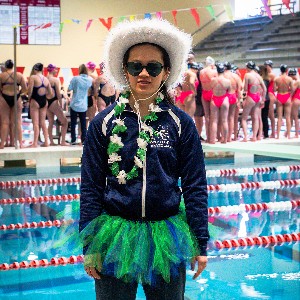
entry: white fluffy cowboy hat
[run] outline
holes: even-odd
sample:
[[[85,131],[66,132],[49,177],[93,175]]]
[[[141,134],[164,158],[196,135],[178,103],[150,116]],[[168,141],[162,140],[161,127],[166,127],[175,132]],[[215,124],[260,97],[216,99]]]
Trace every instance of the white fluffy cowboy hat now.
[[[125,53],[131,46],[145,42],[159,45],[166,50],[170,58],[171,66],[170,75],[166,83],[167,87],[171,87],[182,80],[182,76],[186,69],[186,62],[192,43],[192,39],[191,35],[185,33],[172,25],[167,20],[149,19],[142,19],[144,20],[126,21],[120,23],[110,31],[106,40],[104,48],[104,58],[107,75],[115,86],[119,88],[127,85],[122,67],[123,58]]]

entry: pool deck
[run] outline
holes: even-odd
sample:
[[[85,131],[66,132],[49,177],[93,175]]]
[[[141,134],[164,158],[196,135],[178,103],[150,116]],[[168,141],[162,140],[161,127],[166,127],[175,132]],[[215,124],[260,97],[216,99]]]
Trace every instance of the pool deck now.
[[[36,165],[37,173],[46,173],[51,167],[51,171],[60,171],[61,159],[76,158],[81,158],[83,149],[82,146],[51,146],[49,147],[28,148],[16,149],[13,147],[6,147],[0,151],[0,161],[13,161],[36,160]]]
[[[245,143],[245,142],[238,141],[225,144],[218,143],[214,144],[202,143],[204,153],[211,152],[234,152],[234,161],[236,165],[249,165],[249,163],[254,163],[254,155],[259,155],[271,157],[284,158],[300,160],[300,139],[283,139],[279,140],[273,139],[260,140],[262,141],[253,142],[249,141]]]
[[[234,153],[234,160],[235,164],[240,166],[254,163],[254,155],[260,155],[265,156],[300,160],[300,139],[293,139],[289,140],[285,139],[280,140],[273,139],[269,139],[256,142],[247,142],[247,143],[239,141],[226,144],[219,144],[221,143],[212,144],[202,143],[204,153]],[[45,173],[46,168],[50,167],[59,171],[61,163],[61,159],[76,158],[81,158],[82,152],[82,146],[53,146],[49,147],[27,148],[17,149],[10,147],[0,150],[0,161],[15,161],[36,160],[36,165],[37,173]]]

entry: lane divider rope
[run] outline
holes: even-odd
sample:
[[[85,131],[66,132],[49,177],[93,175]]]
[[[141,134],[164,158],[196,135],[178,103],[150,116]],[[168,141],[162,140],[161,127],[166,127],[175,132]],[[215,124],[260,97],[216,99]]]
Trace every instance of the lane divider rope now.
[[[274,212],[283,211],[288,211],[297,209],[300,205],[300,200],[283,201],[279,202],[259,203],[247,204],[243,204],[230,206],[226,206],[208,207],[208,216],[229,215],[237,214],[245,212],[248,213],[252,212],[265,211],[276,211]],[[57,220],[49,221],[31,222],[11,224],[8,225],[4,224],[0,225],[0,230],[8,230],[25,229],[53,227],[59,227],[63,225],[68,225],[75,222],[72,218],[67,220]]]
[[[223,169],[217,170],[206,170],[206,177],[218,177],[230,175],[236,175],[234,176],[245,175],[251,175],[255,173],[266,173],[273,172],[284,173],[288,173],[292,171],[300,171],[300,165],[292,165],[290,166],[264,167],[250,168]],[[49,184],[47,185],[56,184],[77,183],[81,182],[81,177],[76,178],[71,178],[37,179],[28,180],[8,181],[4,181],[0,182],[0,189],[19,186],[30,185],[30,186],[35,185],[42,185]]]
[[[241,248],[252,247],[256,246],[259,247],[280,246],[287,243],[290,244],[299,242],[300,238],[300,233],[294,233],[290,234],[283,234],[268,236],[264,236],[248,237],[236,239],[226,240],[221,241],[219,240],[214,241],[213,245],[207,250],[211,250],[236,249]],[[4,271],[13,270],[33,268],[43,267],[58,266],[62,265],[84,263],[84,255],[72,255],[69,257],[54,257],[49,260],[48,259],[44,259],[28,261],[14,262],[10,264],[6,263],[0,263],[0,271]]]
[[[221,192],[232,192],[239,191],[247,189],[278,189],[282,187],[289,186],[296,186],[300,185],[300,179],[296,179],[292,180],[283,180],[271,181],[255,182],[239,183],[227,184],[207,185],[208,192],[214,192],[216,191]],[[15,204],[44,202],[55,201],[67,201],[76,200],[80,198],[80,194],[68,194],[66,195],[56,195],[33,197],[22,197],[13,199],[9,198],[0,200],[0,204],[6,205],[7,204]]]

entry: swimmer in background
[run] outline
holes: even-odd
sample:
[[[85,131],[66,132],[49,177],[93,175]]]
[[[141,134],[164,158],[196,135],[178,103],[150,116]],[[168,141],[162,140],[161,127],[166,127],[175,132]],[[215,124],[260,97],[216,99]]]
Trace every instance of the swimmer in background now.
[[[52,98],[47,98],[48,102],[47,113],[48,123],[49,121],[48,128],[48,132],[50,141],[50,145],[55,145],[53,138],[53,134],[54,116],[56,116],[61,126],[61,141],[57,142],[62,146],[69,146],[65,139],[67,131],[68,124],[68,120],[64,114],[62,107],[62,98],[59,78],[57,78],[58,70],[55,65],[49,64],[47,67],[48,74],[47,77],[49,81],[54,94]]]
[[[241,103],[243,100],[243,83],[242,83],[240,97],[237,102],[237,103],[234,115],[234,120],[233,137],[233,141],[236,141],[238,137],[239,127],[239,116],[241,107]],[[233,64],[232,67],[231,72],[235,74],[240,78],[241,82],[242,82],[242,77],[240,72],[237,66]]]
[[[34,137],[33,143],[30,147],[34,148],[38,147],[38,140],[41,127],[43,132],[44,138],[44,142],[43,146],[48,148],[49,144],[48,135],[48,130],[46,125],[47,101],[47,97],[51,98],[54,96],[49,80],[42,74],[43,70],[43,64],[37,62],[33,67],[32,71],[33,75],[31,75],[29,79],[28,90],[28,96],[30,103],[30,113],[33,125]]]
[[[208,143],[211,139],[210,138],[210,104],[212,96],[212,85],[211,83],[213,78],[218,76],[217,75],[217,71],[215,69],[215,61],[212,57],[208,56],[205,61],[206,67],[200,71],[200,79],[202,86],[202,102],[204,110],[205,126],[207,139]]]
[[[19,72],[16,73],[17,89],[17,124],[15,124],[15,109],[14,107],[15,103],[14,99],[15,95],[14,88],[14,71],[13,69],[14,65],[13,61],[9,59],[4,64],[2,68],[2,72],[0,75],[0,109],[1,131],[1,138],[0,149],[4,148],[10,130],[10,146],[13,146],[15,137],[14,135],[15,131],[14,129],[17,125],[17,140],[21,149],[23,147],[22,142],[22,108],[23,106],[22,101],[21,94],[26,93],[27,88],[24,76]]]
[[[225,68],[224,77],[230,80],[231,84],[232,91],[228,96],[229,102],[228,123],[228,133],[227,142],[231,142],[232,140],[232,135],[234,131],[234,124],[237,105],[242,97],[242,81],[240,77],[236,74],[232,72],[231,71],[234,65],[229,62],[225,62],[224,64]]]
[[[182,93],[181,91],[180,98],[181,107],[180,108],[193,118],[195,113],[196,107],[195,101],[196,87],[197,78],[198,64],[194,62],[192,63],[188,63],[188,70],[185,72],[183,81],[181,85]]]
[[[242,125],[244,136],[243,142],[247,142],[247,118],[251,113],[252,123],[252,131],[253,135],[251,139],[254,143],[257,139],[257,136],[259,128],[259,114],[261,114],[260,108],[262,104],[265,100],[266,88],[263,81],[261,77],[255,70],[256,65],[252,60],[246,63],[247,72],[245,75],[244,80],[243,89],[246,93],[246,97],[243,103]]]
[[[271,122],[271,133],[270,138],[275,138],[275,118],[274,105],[277,101],[274,89],[274,81],[276,77],[276,76],[273,71],[273,64],[272,60],[268,60],[263,64],[266,66],[268,74],[269,85],[268,88],[268,94],[270,101],[268,115]]]
[[[213,78],[211,84],[212,82],[212,99],[210,103],[210,129],[211,133],[209,144],[215,144],[216,136],[217,136],[218,124],[220,124],[221,143],[226,143],[228,135],[228,122],[229,100],[229,94],[233,92],[231,85],[231,81],[224,76],[225,68],[224,64],[218,62],[216,65],[218,76]]]
[[[93,84],[94,92],[94,96],[97,100],[98,113],[99,112],[100,112],[110,105],[110,104],[114,103],[117,98],[117,92],[114,87],[109,81],[109,79],[105,76],[104,71],[104,64],[100,62],[100,75],[95,79]]]
[[[91,87],[88,92],[88,103],[87,118],[88,116],[87,125],[87,129],[89,125],[89,124],[95,116],[97,112],[97,99],[94,95],[94,83],[98,76],[95,73],[96,68],[96,64],[93,62],[89,61],[86,65],[88,72],[88,76],[92,78],[93,82],[92,86]]]
[[[299,118],[298,114],[300,105],[300,81],[299,74],[296,68],[292,68],[291,70],[290,68],[288,74],[294,81],[293,85],[294,93],[292,100],[291,117],[291,122],[294,122],[295,126],[295,138],[298,138],[299,136]]]
[[[275,78],[274,83],[274,91],[277,92],[277,101],[276,105],[277,111],[277,134],[276,138],[279,139],[282,123],[283,113],[286,120],[286,135],[288,139],[290,139],[291,125],[291,100],[294,94],[293,79],[287,75],[288,69],[287,65],[281,63],[280,67],[281,75]]]

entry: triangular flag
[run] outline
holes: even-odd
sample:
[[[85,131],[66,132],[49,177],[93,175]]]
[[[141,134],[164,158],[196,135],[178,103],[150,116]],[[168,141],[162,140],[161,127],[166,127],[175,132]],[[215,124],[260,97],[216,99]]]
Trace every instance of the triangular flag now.
[[[36,25],[36,26],[34,30],[41,29],[42,28],[44,24],[40,24],[42,25]]]
[[[23,74],[24,72],[25,67],[17,67],[17,72],[19,72]]]
[[[294,13],[291,11],[290,4],[290,0],[282,0],[282,2],[287,8],[294,17]]]
[[[78,67],[76,68],[71,68],[71,69],[73,76],[78,76],[79,75],[79,71]]]
[[[63,29],[64,25],[64,23],[60,23],[59,33],[61,33]]]
[[[233,16],[231,8],[231,6],[227,4],[223,6],[225,7],[224,8],[230,21],[234,23]]]
[[[56,67],[57,72],[56,73],[55,77],[58,77],[59,71],[60,73],[60,68],[58,67]]]
[[[262,2],[266,11],[267,14],[270,19],[272,19],[272,14],[269,6],[268,5],[268,0],[262,0]]]
[[[206,8],[212,18],[216,20],[216,18],[214,10],[212,5],[208,5],[207,7],[206,5]]]
[[[107,20],[107,21],[103,18],[99,18],[99,20],[108,30],[108,31],[110,30],[112,25],[112,21],[113,17],[109,17]]]
[[[162,12],[156,12],[156,18],[160,20],[162,20]]]
[[[51,27],[52,25],[52,23],[48,23],[44,25],[40,28],[42,29],[45,29]]]
[[[152,18],[150,13],[145,13],[144,15],[144,19],[151,19]]]
[[[72,19],[72,22],[75,23],[79,24],[81,21],[81,20],[76,19]]]
[[[199,28],[200,24],[200,18],[198,12],[196,8],[192,8],[190,9],[191,13],[195,20],[197,25],[198,25]]]
[[[125,16],[121,16],[118,20],[118,22],[122,22],[127,18]]]
[[[177,10],[172,10],[172,13],[175,25],[177,26],[177,21],[176,17],[177,13]]]
[[[136,16],[134,15],[130,15],[129,19],[130,21],[134,21]]]
[[[72,20],[68,19],[67,19],[63,21],[64,23],[68,24],[72,23]]]
[[[59,77],[59,79],[62,86],[64,82],[64,77]]]
[[[88,22],[86,26],[86,32],[87,32],[91,25],[93,21],[93,19],[89,19],[91,20],[88,20]]]

